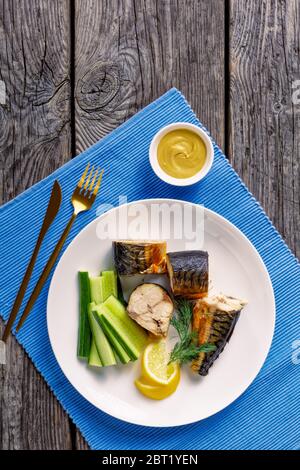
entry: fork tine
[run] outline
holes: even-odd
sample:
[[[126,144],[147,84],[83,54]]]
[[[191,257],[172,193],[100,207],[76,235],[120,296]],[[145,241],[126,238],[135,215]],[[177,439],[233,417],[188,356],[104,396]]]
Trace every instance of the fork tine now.
[[[101,182],[104,171],[104,170],[105,169],[101,170],[98,181],[97,182],[93,191],[93,196],[96,196],[98,192]]]
[[[93,166],[90,171],[87,178],[83,188],[85,190],[87,190],[90,180],[94,171],[94,166]]]
[[[97,168],[95,172],[92,180],[88,189],[88,191],[92,192],[92,190],[94,186],[99,170],[99,168]]]
[[[90,163],[88,163],[77,185],[77,188],[81,189],[84,182],[88,171],[90,166]]]

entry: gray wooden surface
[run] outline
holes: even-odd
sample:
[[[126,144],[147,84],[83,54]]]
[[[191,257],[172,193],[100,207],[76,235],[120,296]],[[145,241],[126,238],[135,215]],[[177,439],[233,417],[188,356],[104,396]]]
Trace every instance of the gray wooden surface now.
[[[300,254],[299,238],[300,228],[299,187],[300,104],[292,103],[293,83],[300,78],[300,0],[50,0],[0,0],[0,80],[5,82],[7,93],[6,103],[0,106],[0,203],[6,202],[102,137],[172,86],[176,86],[184,93],[199,117],[208,128],[294,252]],[[88,449],[87,445],[15,340],[11,338],[9,342],[9,367],[0,367],[0,449]]]

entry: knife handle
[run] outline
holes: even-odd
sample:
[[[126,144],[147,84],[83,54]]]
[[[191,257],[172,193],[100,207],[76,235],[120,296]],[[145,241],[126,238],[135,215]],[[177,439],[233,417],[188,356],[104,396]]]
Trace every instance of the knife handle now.
[[[53,267],[64,244],[72,226],[76,218],[76,214],[74,212],[65,228],[63,233],[61,237],[57,243],[39,279],[36,284],[32,293],[26,305],[23,313],[16,328],[16,331],[20,331],[19,330],[25,321],[32,308],[40,293]]]
[[[24,296],[40,249],[43,240],[60,207],[61,199],[61,189],[59,183],[55,180],[52,190],[49,202],[44,218],[38,237],[35,247],[28,265],[20,287],[16,297],[7,323],[5,327],[4,332],[2,336],[2,341],[6,341],[10,333],[11,328],[16,318]]]
[[[20,307],[30,279],[37,257],[42,241],[44,237],[44,234],[41,230],[36,244],[30,260],[17,295],[14,302],[8,321],[6,324],[2,339],[5,342],[9,336],[11,328],[14,322]]]

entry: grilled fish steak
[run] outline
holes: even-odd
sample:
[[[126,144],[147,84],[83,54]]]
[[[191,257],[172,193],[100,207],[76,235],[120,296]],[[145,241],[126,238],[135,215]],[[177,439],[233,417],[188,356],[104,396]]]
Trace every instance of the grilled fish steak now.
[[[160,274],[166,272],[166,241],[144,241],[120,240],[113,242],[113,248],[115,265],[119,275],[151,274]]]
[[[174,296],[181,296],[190,299],[195,299],[200,298],[206,295],[208,291],[208,253],[204,251],[197,250],[193,251],[172,252],[167,254],[167,267],[171,286]]]
[[[153,283],[145,283],[136,287],[131,294],[128,303],[127,309],[129,316],[141,326],[156,336],[161,336],[165,337],[167,334],[171,318],[173,314],[174,308],[173,302],[165,289],[158,285]]]
[[[214,344],[217,348],[213,351],[208,353],[201,352],[191,365],[192,370],[203,376],[207,375],[210,368],[224,349],[232,334],[239,317],[241,311],[247,303],[245,300],[242,300],[220,294],[216,296],[207,297],[197,300],[194,306],[193,313],[193,331],[197,331],[197,341],[199,345],[206,343]]]

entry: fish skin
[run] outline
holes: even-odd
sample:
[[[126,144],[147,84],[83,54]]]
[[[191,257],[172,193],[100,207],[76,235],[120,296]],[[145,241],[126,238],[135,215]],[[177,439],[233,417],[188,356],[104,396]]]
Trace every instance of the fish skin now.
[[[207,375],[210,368],[222,352],[230,339],[240,315],[241,311],[247,302],[242,300],[220,294],[217,296],[207,297],[199,300],[195,303],[193,311],[193,330],[197,332],[197,336],[198,344],[210,343],[216,346],[216,350],[208,353],[201,352],[191,365],[192,370],[203,376]]]
[[[174,296],[179,296],[191,299],[196,299],[206,295],[208,291],[209,265],[208,264],[208,253],[200,250],[190,250],[192,251],[171,252],[167,254],[167,265],[171,286]]]
[[[139,274],[161,274],[166,272],[166,263],[165,259],[166,255],[166,241],[161,241],[119,240],[117,241],[113,241],[113,251],[116,269],[119,275],[130,275],[128,276]]]

